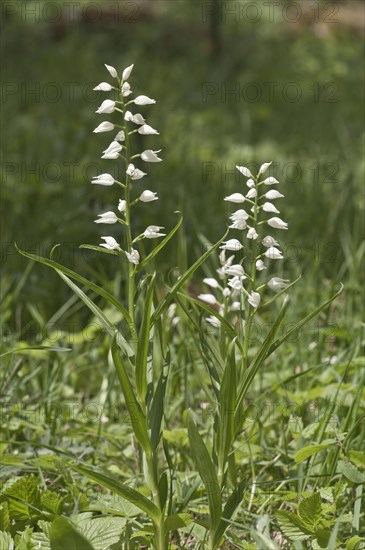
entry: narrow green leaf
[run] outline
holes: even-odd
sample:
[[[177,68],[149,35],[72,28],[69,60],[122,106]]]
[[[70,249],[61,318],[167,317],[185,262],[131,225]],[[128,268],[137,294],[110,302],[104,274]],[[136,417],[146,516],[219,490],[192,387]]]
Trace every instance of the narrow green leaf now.
[[[191,276],[204,262],[219,246],[223,241],[229,232],[228,228],[226,232],[223,236],[214,246],[206,251],[185,273],[179,277],[179,278],[156,309],[152,317],[151,324],[152,326],[156,321],[162,314],[169,305],[178,291]]]
[[[288,297],[283,302],[281,309],[274,323],[270,329],[263,343],[249,367],[245,372],[241,383],[239,387],[236,405],[236,415],[239,419],[240,411],[240,407],[243,400],[259,368],[268,355],[269,350],[273,340],[278,331],[285,314],[288,303]]]
[[[46,351],[65,352],[72,351],[71,348],[62,348],[55,346],[43,346],[39,345],[41,346],[30,346],[18,348],[8,351],[0,355],[0,358],[10,354],[17,353],[21,353],[34,350],[37,351]]]
[[[150,441],[148,437],[147,424],[146,418],[141,409],[134,392],[123,362],[121,358],[116,339],[117,334],[115,331],[111,346],[112,355],[114,363],[120,383],[128,410],[133,430],[137,439],[147,454],[150,454],[151,450]]]
[[[222,508],[221,492],[215,467],[203,441],[189,411],[187,419],[189,439],[193,457],[196,467],[203,482],[206,490],[210,514],[210,525],[213,532],[215,531],[221,518]]]
[[[243,499],[245,494],[245,488],[247,485],[247,480],[242,480],[238,485],[232,493],[228,499],[226,503],[220,520],[214,535],[213,544],[215,548],[219,546],[224,533],[229,525],[229,522]]]
[[[130,325],[131,323],[131,319],[128,312],[118,300],[109,292],[70,269],[54,261],[20,250],[15,242],[15,247],[20,254],[32,260],[52,268],[60,271],[69,277],[76,280],[83,285],[87,287],[94,292],[105,299],[119,310]]]
[[[145,267],[159,252],[169,241],[179,228],[181,225],[183,219],[181,213],[177,212],[180,215],[179,220],[175,226],[162,241],[159,242],[159,243],[148,256],[141,261],[136,270],[137,271],[139,271]]]
[[[55,270],[58,274],[66,283],[73,291],[88,307],[101,322],[109,334],[112,338],[117,332],[117,341],[118,345],[129,357],[134,355],[134,351],[128,343],[123,336],[109,320],[100,308],[69,278],[65,274],[56,268]]]
[[[119,251],[115,250],[106,249],[106,248],[94,245],[83,244],[78,247],[82,249],[87,249],[99,252],[106,254],[118,256],[122,256],[122,255]]]
[[[314,317],[327,307],[339,296],[340,296],[344,288],[344,286],[341,282],[339,291],[333,296],[328,300],[323,303],[309,314],[297,323],[291,330],[287,331],[284,336],[273,343],[270,348],[267,355],[270,355],[274,351],[285,341],[294,333],[306,324]]]
[[[169,370],[168,365],[163,367],[160,376],[156,389],[153,396],[151,407],[149,414],[149,418],[151,433],[151,442],[153,451],[155,451],[157,447],[160,440],[162,431],[161,429],[164,410],[164,402],[167,384]]]
[[[156,505],[137,491],[121,483],[113,477],[102,473],[92,468],[84,466],[72,466],[72,468],[80,474],[85,476],[102,486],[107,488],[116,494],[127,500],[144,512],[155,522],[160,522],[160,512]]]
[[[297,464],[299,464],[303,462],[313,455],[327,448],[332,445],[335,441],[335,440],[332,441],[325,444],[318,444],[308,445],[297,451],[294,456],[294,459]]]
[[[235,414],[236,398],[236,379],[235,340],[232,341],[229,347],[226,364],[223,375],[219,395],[219,405],[217,417],[217,445],[218,463],[220,471],[223,475],[227,459],[234,437]]]
[[[140,403],[145,403],[147,391],[147,365],[150,330],[151,330],[151,310],[154,292],[155,274],[153,274],[149,284],[145,301],[142,323],[139,333],[136,357],[135,375],[136,383],[136,388]]]
[[[59,516],[53,520],[50,530],[50,542],[51,550],[73,550],[95,550],[93,546],[88,541],[66,518]]]

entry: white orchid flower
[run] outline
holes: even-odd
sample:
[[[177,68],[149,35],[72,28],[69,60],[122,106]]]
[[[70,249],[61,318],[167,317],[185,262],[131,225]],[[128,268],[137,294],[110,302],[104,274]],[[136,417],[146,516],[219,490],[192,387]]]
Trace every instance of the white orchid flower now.
[[[270,190],[264,195],[267,199],[271,200],[285,197],[281,193],[276,190],[272,189],[274,190]]]
[[[240,173],[249,178],[253,178],[253,176],[249,169],[247,167],[241,166],[236,165],[236,168]]]
[[[259,175],[264,174],[270,166],[272,164],[272,160],[271,162],[265,163],[262,164],[259,170]]]
[[[103,151],[102,159],[114,159],[118,158],[120,151],[124,148],[117,141],[113,141],[108,147],[105,151]]]
[[[267,185],[271,185],[280,183],[276,180],[277,179],[271,176],[269,177],[264,180],[264,184]]]
[[[125,134],[124,130],[120,130],[117,134],[114,139],[114,141],[123,141],[121,142],[125,141]]]
[[[139,198],[140,201],[145,203],[150,202],[157,200],[158,200],[157,193],[153,192],[149,190],[144,190],[146,191],[143,191]]]
[[[134,64],[132,64],[124,69],[122,73],[122,80],[125,81],[129,78],[134,66]]]
[[[99,133],[111,131],[114,129],[114,124],[110,122],[106,121],[98,125],[93,131],[93,133]]]
[[[262,260],[260,259],[256,261],[256,269],[257,271],[261,271],[267,269]]]
[[[273,290],[280,290],[285,288],[288,286],[289,280],[280,278],[281,277],[273,277],[268,281],[267,286]]]
[[[273,237],[268,235],[262,240],[262,244],[266,247],[268,248],[272,246],[278,246],[279,244]]]
[[[247,233],[247,238],[249,239],[256,240],[258,236],[258,234],[254,228],[249,228],[248,232]]]
[[[248,302],[252,307],[256,308],[260,305],[261,297],[259,293],[254,291],[253,290],[248,298]]]
[[[124,82],[121,88],[122,96],[124,97],[128,97],[132,92],[130,85],[128,82]]]
[[[262,206],[262,208],[265,212],[274,213],[280,213],[280,212],[273,204],[269,202],[265,202]]]
[[[145,95],[139,95],[132,101],[137,105],[143,105],[154,104],[157,102],[153,99],[152,99]]]
[[[112,175],[107,173],[102,174],[94,177],[91,182],[92,184],[96,184],[105,186],[109,186],[113,185],[115,181],[113,176]]]
[[[126,200],[120,199],[119,198],[118,207],[119,212],[124,213],[126,210]]]
[[[138,180],[143,178],[147,174],[137,168],[132,164],[129,164],[127,169],[126,172],[131,178],[133,180]]]
[[[225,201],[235,203],[242,203],[245,201],[245,197],[240,193],[234,193],[230,195],[225,197],[224,200]]]
[[[106,91],[104,92],[110,91],[112,90],[112,86],[108,83],[106,82],[102,82],[92,89],[95,91]]]
[[[157,156],[157,152],[158,154],[161,150],[161,149],[156,151],[150,150],[146,150],[141,153],[141,159],[146,162],[160,162],[163,160]]]
[[[114,112],[115,111],[116,103],[115,101],[108,99],[106,100],[104,100],[100,106],[95,112],[99,114],[109,114]]]
[[[102,214],[99,214],[98,217],[99,219],[94,220],[95,223],[106,224],[115,224],[118,220],[117,216],[116,215],[113,211],[109,211]]]
[[[204,277],[203,282],[212,288],[213,288],[215,289],[219,287],[219,284],[217,280],[213,278],[205,278]]]
[[[129,262],[135,265],[137,265],[139,264],[140,256],[138,251],[132,248],[131,247],[131,251],[129,254],[126,250],[125,253]]]
[[[277,217],[272,217],[274,218],[270,218],[267,222],[271,227],[278,229],[288,229],[288,224],[279,218]]]
[[[145,230],[143,234],[145,238],[150,239],[166,236],[166,234],[162,233],[160,233],[160,230],[164,229],[164,227],[152,225],[149,225]]]
[[[275,247],[271,247],[267,249],[267,250],[264,254],[266,257],[272,260],[281,259],[283,259],[283,256],[280,250]]]
[[[100,237],[106,242],[101,244],[100,245],[100,246],[110,250],[121,250],[120,246],[114,238],[110,236],[106,236],[104,237]]]
[[[117,73],[116,69],[112,66],[105,64],[105,66],[108,71],[113,78],[117,78]]]
[[[214,295],[207,293],[203,293],[198,295],[198,299],[199,299],[204,302],[209,304],[210,305],[216,305],[217,303],[217,301]]]
[[[138,129],[138,133],[142,135],[148,135],[159,134],[159,132],[150,126],[146,124],[144,124]]]
[[[224,242],[223,243],[220,247],[220,248],[224,250],[237,251],[241,250],[243,247],[243,245],[236,239],[229,239],[228,241]]]

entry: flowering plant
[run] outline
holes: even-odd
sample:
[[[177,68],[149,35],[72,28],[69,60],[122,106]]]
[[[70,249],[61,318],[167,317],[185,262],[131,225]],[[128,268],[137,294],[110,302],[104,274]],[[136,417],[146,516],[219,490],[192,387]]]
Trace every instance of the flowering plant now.
[[[24,256],[53,268],[99,320],[111,339],[111,353],[123,396],[121,400],[128,411],[131,428],[141,458],[142,468],[142,484],[136,490],[109,473],[82,461],[68,463],[73,470],[133,503],[151,522],[143,531],[144,541],[161,550],[167,549],[179,530],[186,528],[194,521],[188,509],[191,494],[181,503],[174,497],[177,484],[175,467],[171,462],[169,447],[162,434],[167,406],[166,390],[170,372],[170,342],[163,327],[170,306],[177,303],[199,335],[202,356],[206,363],[211,379],[210,396],[216,407],[210,445],[205,443],[196,425],[197,416],[188,410],[186,415],[190,448],[196,468],[204,485],[210,516],[197,522],[205,531],[204,537],[210,550],[221,547],[225,539],[225,533],[243,497],[244,488],[249,484],[246,478],[241,479],[235,444],[240,443],[243,421],[241,411],[242,403],[261,365],[287,338],[333,301],[341,291],[301,320],[280,339],[277,335],[289,301],[284,299],[267,335],[253,354],[250,348],[250,333],[254,319],[263,307],[280,298],[294,283],[275,275],[265,282],[259,282],[259,274],[265,272],[268,262],[284,259],[277,240],[267,233],[267,228],[285,231],[289,225],[276,215],[281,213],[271,201],[284,197],[273,187],[279,182],[272,176],[262,179],[271,163],[262,164],[256,177],[245,166],[236,167],[246,179],[248,193],[235,192],[223,199],[231,203],[248,205],[249,211],[240,208],[230,216],[231,223],[224,236],[206,251],[166,290],[162,299],[157,300],[155,289],[155,273],[144,273],[144,269],[175,234],[182,222],[181,215],[176,225],[167,235],[160,225],[150,225],[136,235],[132,235],[132,213],[134,208],[158,200],[157,192],[139,187],[147,174],[139,163],[161,163],[160,150],[147,149],[138,153],[131,149],[134,134],[148,136],[159,133],[146,122],[143,114],[129,111],[135,106],[142,107],[155,104],[155,100],[143,94],[129,100],[133,92],[128,81],[134,65],[127,66],[120,74],[113,66],[105,65],[114,83],[101,82],[94,90],[116,93],[115,99],[105,99],[96,112],[103,115],[114,115],[119,121],[104,120],[94,129],[94,133],[117,132],[109,146],[103,151],[102,160],[122,162],[122,169],[101,173],[93,178],[92,184],[107,187],[115,186],[119,193],[115,209],[97,214],[95,224],[121,227],[122,235],[102,235],[100,245],[82,245],[82,247],[117,256],[127,268],[125,297],[121,301],[104,288],[53,260],[54,247],[49,259],[21,251]],[[203,281],[214,293],[201,293],[197,300],[184,291],[184,286],[194,273],[220,247],[218,278],[208,277]],[[116,323],[84,291],[85,286],[122,314],[123,323]],[[205,334],[201,327],[197,307],[208,313],[207,322],[220,330],[219,350],[215,334]],[[143,257],[138,245],[145,239],[161,239],[148,255]],[[224,240],[230,230],[245,232],[245,241],[234,237]],[[244,263],[226,256],[227,252],[244,252]],[[136,303],[143,300],[142,314],[136,317]],[[263,302],[262,297],[267,290],[278,292]],[[272,217],[260,219],[267,214]]]

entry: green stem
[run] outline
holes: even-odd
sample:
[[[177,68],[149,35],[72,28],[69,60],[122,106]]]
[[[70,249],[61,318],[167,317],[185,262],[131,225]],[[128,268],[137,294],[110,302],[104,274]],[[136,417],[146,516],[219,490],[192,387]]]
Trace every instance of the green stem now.
[[[248,366],[248,353],[250,336],[252,327],[252,323],[255,310],[250,310],[246,321],[244,339],[244,355],[243,359],[245,368],[249,367]],[[256,274],[257,274],[256,265],[256,252],[257,248],[255,240],[253,239],[251,253],[252,251],[252,261],[250,281],[249,292],[255,290]],[[254,178],[256,191],[257,191],[254,203],[253,223],[253,227],[255,231],[256,231],[259,224],[258,219],[258,213],[259,209],[258,204],[259,197],[258,182],[258,177]]]
[[[134,307],[134,288],[135,290],[134,271],[133,265],[128,261],[128,279],[127,283],[128,291],[128,310],[131,320],[132,320],[131,333],[133,339],[135,334]],[[127,251],[131,252],[132,245],[131,224],[131,220],[130,211],[131,207],[130,200],[130,193],[131,177],[126,173],[125,192],[126,209],[125,211],[126,229]],[[126,122],[123,117],[123,128],[125,135],[125,159],[127,168],[131,159],[131,150],[129,136]],[[119,112],[124,112],[124,98],[121,91],[122,82],[118,79],[119,87],[119,92],[120,102],[123,106],[123,110]]]

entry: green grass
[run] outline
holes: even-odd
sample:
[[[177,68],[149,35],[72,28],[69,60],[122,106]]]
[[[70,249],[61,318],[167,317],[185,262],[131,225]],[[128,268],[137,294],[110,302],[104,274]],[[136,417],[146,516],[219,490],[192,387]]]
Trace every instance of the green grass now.
[[[364,334],[361,274],[364,264],[361,145],[363,104],[360,37],[338,24],[327,37],[263,19],[255,25],[229,21],[221,26],[222,51],[212,56],[208,27],[201,19],[201,3],[184,3],[180,12],[160,2],[156,18],[118,26],[69,25],[58,39],[52,26],[11,21],[4,26],[2,40],[5,81],[20,88],[8,97],[2,114],[6,136],[3,145],[3,246],[2,289],[1,396],[3,415],[0,444],[3,488],[0,500],[0,548],[32,549],[65,547],[126,549],[155,547],[153,526],[158,522],[157,509],[165,497],[171,548],[210,548],[215,544],[212,526],[224,529],[222,548],[260,549],[265,548],[319,548],[355,550],[365,548],[362,510],[364,474]],[[136,440],[134,407],[121,367],[116,371],[109,346],[115,327],[127,335],[123,309],[111,305],[109,292],[127,308],[124,263],[106,254],[96,263],[92,251],[78,248],[81,243],[99,244],[100,229],[92,223],[95,215],[115,202],[116,193],[91,187],[85,168],[92,162],[101,167],[100,148],[104,138],[93,136],[100,97],[85,99],[83,85],[105,80],[103,62],[122,67],[134,61],[137,68],[135,87],[159,101],[147,121],[159,130],[164,162],[150,168],[150,184],[160,198],[143,216],[134,219],[134,234],[153,222],[172,228],[177,222],[175,210],[183,211],[183,225],[149,267],[149,273],[156,271],[154,309],[185,270],[225,233],[228,211],[222,197],[237,190],[241,182],[233,173],[235,164],[250,165],[269,159],[278,163],[274,172],[286,197],[281,211],[291,228],[281,243],[287,259],[276,275],[302,279],[289,291],[290,301],[276,337],[283,338],[300,320],[344,286],[340,296],[266,358],[248,386],[236,416],[239,431],[231,443],[232,423],[222,403],[233,403],[241,386],[236,346],[225,346],[202,321],[203,309],[192,299],[202,291],[202,277],[213,276],[218,265],[217,253],[212,253],[174,297],[177,306],[151,318],[155,321],[154,336],[149,342],[145,284],[139,284],[135,316],[143,352],[138,358],[137,401],[145,403],[154,423],[152,443],[159,468],[159,499],[152,498],[154,482],[146,483],[143,434]],[[76,281],[80,288],[76,296],[54,270],[24,258],[13,247],[14,240],[24,250],[47,258],[54,243],[65,243],[54,252],[54,260],[87,278]],[[281,308],[276,303],[258,316],[248,351],[251,366]],[[253,81],[264,93],[262,100],[251,102],[220,95],[223,87],[238,84],[240,90]],[[22,99],[20,85],[45,90],[51,81],[63,92],[56,103],[30,93]],[[281,92],[288,81],[297,83],[303,94],[299,102],[284,101]],[[226,480],[220,498],[210,489],[223,472],[217,466],[227,462]],[[277,82],[278,95],[270,102],[264,82]],[[237,510],[221,522],[221,501]],[[214,82],[216,92],[202,101],[205,82]],[[336,102],[327,101],[328,83],[334,83]],[[75,82],[75,98],[69,101],[67,82]],[[129,502],[125,487],[139,491]],[[91,299],[97,306],[92,313],[87,307]],[[314,100],[318,84],[323,96]],[[128,378],[133,380],[133,368],[127,367]],[[146,360],[153,343],[153,360]],[[72,178],[68,165],[76,162]]]

